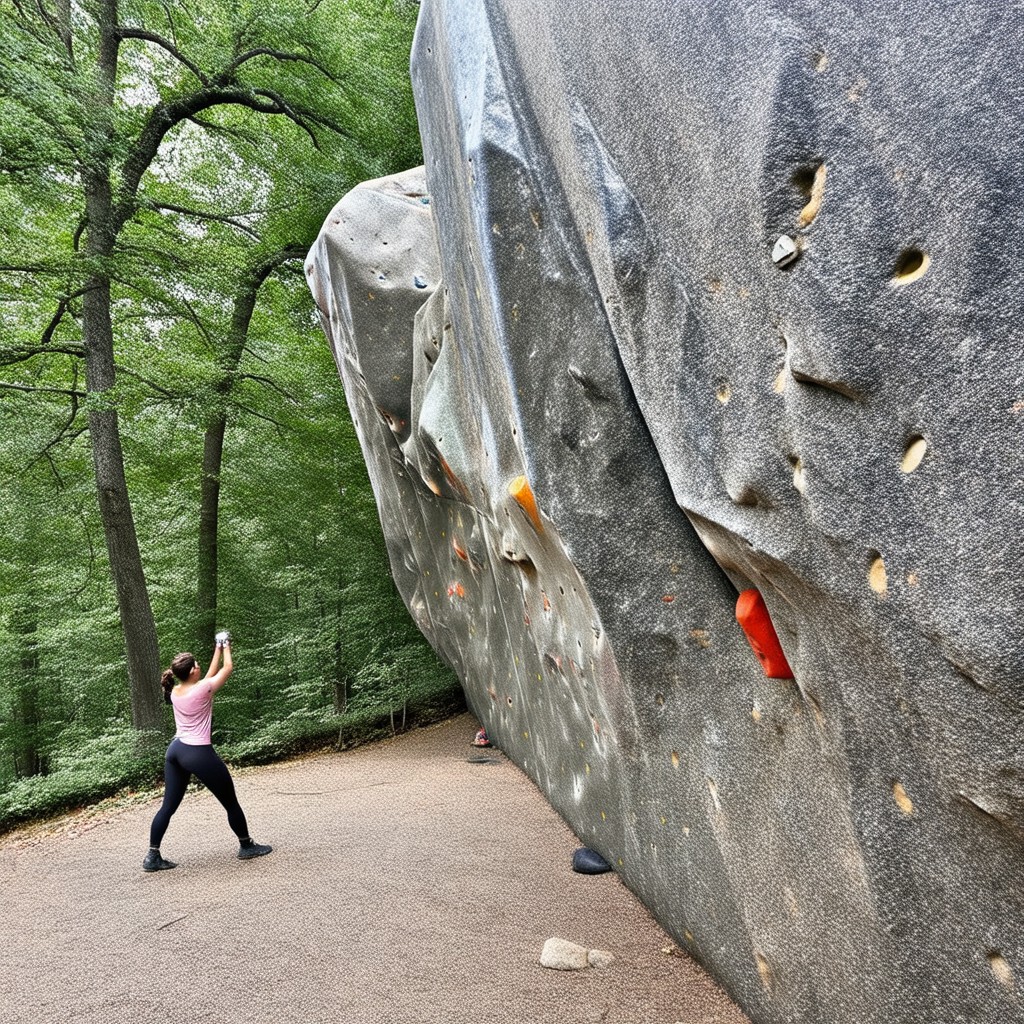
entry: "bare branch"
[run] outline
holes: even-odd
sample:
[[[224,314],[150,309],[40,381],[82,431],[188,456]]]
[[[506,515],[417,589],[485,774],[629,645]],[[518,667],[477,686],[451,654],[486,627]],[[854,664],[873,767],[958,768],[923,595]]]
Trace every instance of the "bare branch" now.
[[[151,42],[163,49],[191,72],[205,86],[210,85],[210,79],[199,67],[181,53],[173,43],[156,33],[142,28],[121,27],[118,31],[118,36],[121,40],[130,39],[138,39]]]
[[[80,505],[76,509],[83,533],[89,552],[89,562],[87,571],[80,587],[70,596],[70,600],[77,600],[86,589],[94,574],[96,563],[96,554],[91,532],[88,521]]]
[[[60,298],[57,309],[40,338],[40,344],[45,346],[49,344],[61,322],[68,311],[72,301],[85,293],[87,289],[82,288]]]
[[[27,360],[38,355],[61,354],[83,359],[85,354],[84,346],[80,345],[54,346],[40,345],[38,346],[26,346],[0,347],[0,365],[13,365]]]
[[[80,241],[83,234],[88,226],[88,217],[83,214],[77,226],[73,236],[73,249],[75,252],[79,252]]]
[[[255,145],[259,140],[258,135],[239,127],[221,125],[196,116],[188,118],[189,121],[207,132],[251,145]]]
[[[53,461],[50,453],[60,442],[66,438],[73,440],[80,436],[88,429],[86,425],[82,425],[78,430],[70,431],[77,417],[79,409],[77,398],[73,393],[71,408],[67,419],[61,427],[55,437],[43,447],[37,455],[25,466],[25,470],[30,469],[45,457],[50,464],[51,469],[58,484],[63,485],[63,481],[57,468]],[[77,371],[74,379],[77,384]]]
[[[266,89],[257,89],[253,92],[270,100],[280,109],[271,112],[282,114],[294,123],[308,135],[315,149],[320,152],[320,145],[319,140],[313,130],[306,122],[303,116],[284,100],[282,96],[274,91]],[[319,120],[311,117],[310,120]]]
[[[322,64],[310,56],[286,52],[264,47],[258,47],[237,56],[217,77],[217,80],[223,82],[233,81],[235,72],[245,63],[260,56],[268,56],[280,62],[294,62],[303,63],[315,68],[332,81],[337,81],[329,70]]]
[[[144,254],[154,258],[159,263],[183,269],[187,269],[190,265],[189,260],[185,257],[161,248],[140,243],[130,242],[122,242],[121,247],[124,252],[129,253]],[[128,282],[123,282],[126,286],[130,286]],[[111,280],[115,279],[111,274]]]
[[[254,358],[264,363],[269,363],[269,360],[258,353],[247,344],[243,346],[243,351],[248,353]]]
[[[230,403],[242,411],[272,424],[277,428],[279,432],[283,432],[288,429],[286,425],[272,417],[258,412],[239,402],[235,401]]]
[[[0,382],[0,388],[22,392],[37,393],[44,393],[61,394],[76,397],[86,397],[86,392],[73,389],[65,389],[13,384],[4,382]]]
[[[212,348],[214,343],[206,326],[202,318],[196,313],[188,299],[178,299],[184,308],[186,313],[186,318],[191,322],[208,346]]]
[[[269,102],[254,90],[245,87],[218,85],[204,88],[190,95],[168,102],[162,102],[153,108],[139,137],[122,167],[120,197],[113,216],[112,230],[115,235],[130,218],[134,210],[139,187],[143,175],[152,162],[167,132],[180,122],[218,105],[241,105],[259,113],[278,114],[283,112],[277,102]]]
[[[242,373],[239,378],[255,381],[261,383],[275,390],[293,403],[297,401],[296,396],[270,378],[255,374],[247,373]]]
[[[164,388],[153,381],[130,369],[119,365],[114,365],[117,372],[136,379],[150,387],[170,400],[178,400],[182,397],[173,393]]]
[[[248,234],[258,240],[260,236],[251,228],[230,215],[222,215],[205,211],[198,211],[173,204],[150,201],[143,204],[154,211],[168,211],[201,220],[206,220],[224,223],[236,228]]]
[[[68,57],[72,58],[69,39],[65,38],[65,33],[55,19],[38,0],[32,6],[44,26],[55,36],[67,53]],[[42,33],[33,20],[32,14],[26,11],[24,4],[16,0],[13,5],[21,17],[21,28],[43,44],[49,46],[52,41]]]

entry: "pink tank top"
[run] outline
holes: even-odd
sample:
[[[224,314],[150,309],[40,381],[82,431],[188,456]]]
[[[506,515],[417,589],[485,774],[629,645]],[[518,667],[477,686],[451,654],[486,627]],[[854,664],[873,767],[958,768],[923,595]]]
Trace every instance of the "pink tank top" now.
[[[184,696],[173,692],[171,698],[177,730],[176,738],[187,745],[211,745],[213,688],[209,682],[198,682]]]

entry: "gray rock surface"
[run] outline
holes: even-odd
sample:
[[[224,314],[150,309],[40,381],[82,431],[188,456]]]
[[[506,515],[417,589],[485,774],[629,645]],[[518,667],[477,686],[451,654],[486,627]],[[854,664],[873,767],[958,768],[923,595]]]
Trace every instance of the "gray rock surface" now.
[[[680,942],[707,965],[758,1022],[910,1023],[1024,1020],[1024,670],[1022,512],[1024,193],[1021,164],[1024,17],[1020,5],[782,3],[636,6],[617,0],[586,6],[530,0],[427,0],[412,58],[427,170],[357,188],[335,210],[310,258],[309,274],[367,455],[397,584],[423,631],[464,680],[469,701],[493,741],[529,773],[586,845],[600,852]],[[738,591],[761,591],[795,678],[767,679],[733,616]]]

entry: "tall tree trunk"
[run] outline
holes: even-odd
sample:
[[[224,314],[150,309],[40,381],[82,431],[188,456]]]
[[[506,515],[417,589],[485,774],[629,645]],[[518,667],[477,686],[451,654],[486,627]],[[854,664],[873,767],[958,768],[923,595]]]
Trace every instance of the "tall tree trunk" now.
[[[202,470],[197,583],[198,587],[197,605],[199,642],[202,648],[212,647],[217,623],[218,593],[218,533],[220,478],[227,419],[224,410],[220,409],[207,424],[205,431]]]
[[[41,722],[39,692],[39,657],[36,637],[37,617],[33,598],[30,593],[25,599],[27,604],[17,609],[11,617],[11,625],[18,642],[19,658],[14,668],[12,712],[12,759],[16,777],[24,777],[46,773],[47,765],[41,742]]]
[[[219,356],[221,374],[215,385],[216,403],[207,420],[204,436],[197,576],[197,627],[201,646],[212,646],[218,611],[218,534],[220,486],[227,421],[227,401],[236,381],[260,287],[275,269],[289,260],[304,258],[307,246],[288,245],[262,258],[240,279],[233,306],[231,324]]]
[[[112,254],[115,240],[110,173],[110,136],[117,62],[117,9],[115,0],[103,0],[98,6],[100,41],[96,95],[96,139],[83,167],[88,225],[85,250],[91,265],[82,307],[82,321],[87,389],[90,394],[89,427],[100,513],[125,641],[133,726],[138,730],[160,729],[162,722],[158,683],[160,670],[156,629],[143,570],[125,474],[117,410],[106,404],[104,396],[115,383],[114,347],[108,262]]]

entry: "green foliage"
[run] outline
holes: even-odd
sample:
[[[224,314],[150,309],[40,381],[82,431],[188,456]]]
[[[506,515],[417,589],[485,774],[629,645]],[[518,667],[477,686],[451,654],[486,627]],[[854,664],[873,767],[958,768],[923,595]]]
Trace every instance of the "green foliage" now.
[[[0,6],[0,395],[0,660],[0,827],[156,778],[160,758],[132,730],[125,648],[96,495],[86,413],[99,408],[117,411],[138,540],[164,661],[190,647],[206,663],[196,611],[197,543],[204,436],[217,416],[227,417],[220,492],[218,617],[235,634],[236,672],[217,700],[215,741],[228,759],[250,761],[450,712],[460,700],[453,674],[435,660],[395,593],[369,485],[331,354],[317,324],[297,259],[279,261],[259,287],[251,317],[238,338],[237,301],[254,269],[285,250],[299,252],[310,244],[332,203],[356,183],[421,162],[407,58],[417,5],[388,0],[245,2],[120,0],[121,41],[112,105],[101,104],[100,20],[109,4]],[[81,284],[99,269],[110,278],[116,382],[109,391],[86,393]],[[85,177],[106,162],[115,202],[131,200],[108,257],[86,256]],[[239,97],[174,120],[127,194],[135,161],[159,112],[227,82]]]
[[[68,727],[56,745],[51,770],[44,774],[20,778],[0,793],[0,829],[9,827],[21,821],[75,807],[97,800],[128,786],[152,785],[162,769],[163,751],[157,744],[140,741],[140,734],[122,723],[111,721],[97,734],[81,726]]]

